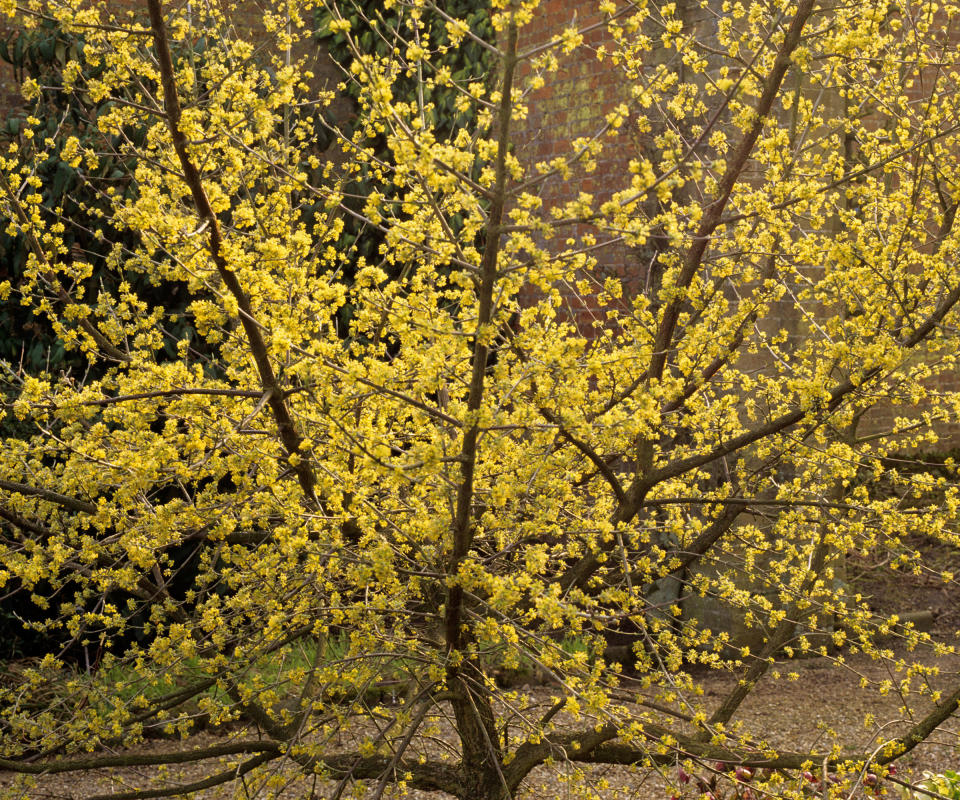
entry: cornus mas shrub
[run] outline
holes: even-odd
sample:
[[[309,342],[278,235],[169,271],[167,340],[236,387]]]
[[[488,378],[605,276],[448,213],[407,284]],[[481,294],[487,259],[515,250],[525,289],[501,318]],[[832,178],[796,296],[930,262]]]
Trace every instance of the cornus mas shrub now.
[[[804,793],[803,771],[874,777],[929,736],[957,709],[960,687],[935,682],[922,656],[954,647],[900,626],[906,657],[887,650],[895,620],[879,620],[843,579],[844,554],[886,554],[888,568],[925,570],[917,541],[957,544],[958,493],[949,461],[936,476],[895,470],[890,454],[931,449],[956,415],[958,133],[953,6],[919,3],[731,3],[699,9],[606,0],[545,41],[530,33],[546,11],[533,2],[493,2],[488,38],[437,3],[389,1],[389,20],[300,0],[249,8],[146,0],[140,16],[93,7],[2,0],[0,8],[26,26],[48,18],[84,43],[62,71],[62,92],[101,107],[94,127],[131,171],[132,192],[102,190],[112,229],[131,234],[112,243],[105,264],[116,280],[92,287],[82,255],[62,243],[72,219],[45,199],[38,165],[55,153],[82,180],[100,161],[96,136],[21,137],[0,160],[0,203],[9,229],[30,243],[22,282],[1,285],[6,302],[27,302],[50,321],[63,346],[97,369],[24,375],[8,364],[9,413],[31,434],[7,439],[0,453],[1,586],[44,609],[50,656],[10,671],[0,689],[0,767],[23,774],[9,794],[28,797],[37,774],[197,761],[208,774],[184,782],[162,769],[116,796],[147,799],[237,781],[239,792],[272,791],[298,772],[312,777],[318,796],[430,789],[465,799],[498,800],[521,793],[538,766],[561,772],[588,795],[591,764],[629,765],[637,780],[660,768],[672,783],[718,761],[716,792]],[[815,750],[773,748],[765,732],[736,725],[739,707],[758,683],[779,678],[775,657],[862,652],[891,661],[891,681],[862,683],[864,693],[900,691],[902,726],[881,725],[864,752],[821,737]],[[591,136],[574,138],[543,162],[525,159],[526,120],[560,71],[598,59],[623,94]],[[301,59],[316,19],[353,54],[341,78],[358,105],[349,129],[338,130],[323,111],[336,95],[316,86]],[[578,189],[611,147],[635,141],[635,154],[595,197]],[[186,737],[202,723],[223,734],[214,744],[116,752],[156,732]],[[602,259],[616,249],[650,252],[648,279],[616,278]],[[702,696],[689,661],[732,672],[740,678],[724,698]],[[468,42],[488,53],[488,74],[453,74],[443,59]],[[729,610],[750,635],[733,639],[687,611],[696,603]],[[138,286],[184,285],[191,298],[174,311]],[[613,631],[631,641],[630,679],[606,642]],[[380,240],[368,253],[341,240],[346,222]],[[87,670],[59,654],[80,643],[97,654]],[[511,672],[544,675],[549,688],[516,687]],[[457,128],[433,114],[439,100],[465,116]],[[184,315],[204,348],[173,334]],[[362,203],[344,188],[363,184]],[[27,103],[43,87],[25,83]]]

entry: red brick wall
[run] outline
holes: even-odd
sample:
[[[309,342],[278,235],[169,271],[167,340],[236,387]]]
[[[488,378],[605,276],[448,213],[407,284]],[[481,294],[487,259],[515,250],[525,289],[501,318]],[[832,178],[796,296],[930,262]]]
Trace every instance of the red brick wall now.
[[[602,62],[595,57],[596,50],[608,37],[594,0],[544,0],[535,19],[525,30],[520,50],[550,41],[572,25],[582,29],[594,25],[598,26],[585,34],[583,47],[573,55],[561,55],[559,71],[545,75],[546,85],[531,92],[527,98],[528,118],[519,126],[517,152],[522,163],[530,165],[571,154],[571,142],[580,137],[593,137],[601,128],[608,113],[621,103],[629,99],[628,88],[618,71],[607,61]],[[591,194],[599,204],[610,199],[614,190],[624,187],[630,159],[636,156],[640,144],[628,135],[629,126],[624,126],[621,133],[613,137],[603,136],[603,151],[592,172],[576,168],[568,181],[555,177],[548,179],[537,190],[547,208],[575,198],[581,193]],[[642,286],[640,256],[622,244],[615,244],[595,252],[601,274],[617,276],[633,287]],[[561,290],[583,332],[591,334],[593,320],[598,316],[588,303],[565,287]],[[592,225],[575,225],[562,228],[550,248],[562,249],[570,238],[576,243],[586,234],[598,234]],[[528,63],[520,71],[521,85],[526,86],[531,76]]]

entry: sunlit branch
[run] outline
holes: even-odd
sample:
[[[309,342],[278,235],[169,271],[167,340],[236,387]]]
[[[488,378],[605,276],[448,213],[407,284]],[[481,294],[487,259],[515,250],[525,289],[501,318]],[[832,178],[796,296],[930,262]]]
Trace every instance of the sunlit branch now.
[[[94,504],[71,497],[52,490],[12,481],[0,480],[0,488],[12,493],[16,493],[26,496],[33,496],[56,504],[69,510],[93,515],[97,513],[98,507]]]
[[[687,288],[700,266],[710,238],[721,222],[726,205],[746,165],[776,99],[783,80],[790,66],[793,52],[798,47],[806,23],[813,11],[816,0],[800,0],[796,12],[777,52],[776,59],[764,85],[764,89],[754,109],[754,119],[728,162],[726,170],[718,182],[715,197],[705,210],[697,231],[683,259],[682,266],[675,285],[680,289]],[[680,312],[681,302],[679,295],[664,308],[653,346],[653,354],[647,374],[648,379],[660,380],[667,358],[667,353]]]
[[[281,440],[289,455],[298,453],[302,437],[298,432],[284,400],[284,393],[276,378],[259,325],[255,322],[250,301],[225,256],[220,224],[204,189],[201,176],[189,153],[188,143],[180,128],[181,113],[173,63],[160,0],[147,0],[164,90],[164,102],[168,125],[176,152],[198,213],[207,226],[211,257],[222,280],[235,299],[240,312],[240,321],[246,334],[264,389],[270,395],[269,404],[275,418]],[[314,491],[316,480],[308,460],[302,458],[294,467],[306,500],[314,506],[319,502]]]

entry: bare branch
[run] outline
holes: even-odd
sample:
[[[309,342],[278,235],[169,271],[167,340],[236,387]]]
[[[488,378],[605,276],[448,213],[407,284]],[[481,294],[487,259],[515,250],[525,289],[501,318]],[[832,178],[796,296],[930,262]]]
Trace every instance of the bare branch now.
[[[96,505],[47,489],[17,482],[0,480],[0,488],[13,493],[18,493],[25,496],[35,496],[56,504],[73,511],[89,514],[96,514],[98,509]]]
[[[280,754],[282,750],[280,743],[261,740],[243,741],[168,752],[133,753],[120,755],[93,755],[89,757],[70,760],[57,760],[29,763],[20,760],[0,759],[0,768],[11,772],[36,775],[65,773],[117,767],[150,766],[191,763],[207,759],[240,754],[261,753]]]
[[[147,800],[151,798],[185,796],[195,792],[237,780],[259,766],[280,757],[280,753],[266,752],[249,759],[237,766],[200,780],[188,784],[174,785],[157,788],[89,796],[88,800]]]

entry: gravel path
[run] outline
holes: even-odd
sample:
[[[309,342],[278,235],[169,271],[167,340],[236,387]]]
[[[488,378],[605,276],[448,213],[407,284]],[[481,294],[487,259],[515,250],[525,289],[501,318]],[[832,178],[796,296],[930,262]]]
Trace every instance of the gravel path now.
[[[748,730],[761,735],[773,746],[795,751],[807,748],[821,751],[834,741],[870,752],[880,740],[891,738],[910,724],[910,714],[923,714],[926,701],[909,697],[910,711],[902,713],[902,700],[895,690],[883,696],[873,689],[861,689],[862,678],[875,685],[882,680],[899,679],[889,663],[872,661],[860,655],[848,657],[842,666],[827,658],[800,659],[777,665],[782,674],[795,673],[795,679],[764,680],[746,700],[737,716]],[[569,780],[577,770],[568,764],[535,770],[525,789],[524,798],[555,798],[592,797],[601,800],[629,799],[658,800],[669,796],[668,782],[673,782],[677,772],[672,768],[659,775],[621,767],[585,767],[585,791],[575,792]],[[31,800],[65,800],[123,791],[152,784],[159,776],[157,767],[139,769],[105,770],[97,773],[47,776],[30,789],[15,790],[12,775],[0,773],[0,787],[5,788],[8,796]],[[212,789],[191,795],[199,800],[223,800],[233,796],[254,800],[276,797],[292,800],[329,797],[333,787],[320,784],[281,769],[270,774],[269,789],[262,778],[231,789]],[[935,736],[902,759],[900,777],[919,776],[923,770],[939,771],[960,767],[960,717],[954,715]],[[730,676],[713,672],[697,673],[708,706],[717,704],[736,681]],[[960,654],[924,658],[925,665],[938,668],[940,675],[932,681],[943,686],[960,682]],[[207,733],[192,737],[188,742],[150,742],[142,747],[155,752],[210,745],[227,739]],[[165,778],[189,783],[212,771],[208,762],[204,772],[196,766],[169,768]],[[407,796],[424,800],[439,800],[446,795],[413,791]],[[539,687],[532,691],[545,703],[549,702],[550,687]],[[356,795],[347,790],[344,797],[364,797],[364,791],[358,786]],[[864,722],[868,716],[889,723],[881,728],[878,722]],[[946,639],[960,643],[960,632],[955,632]]]

